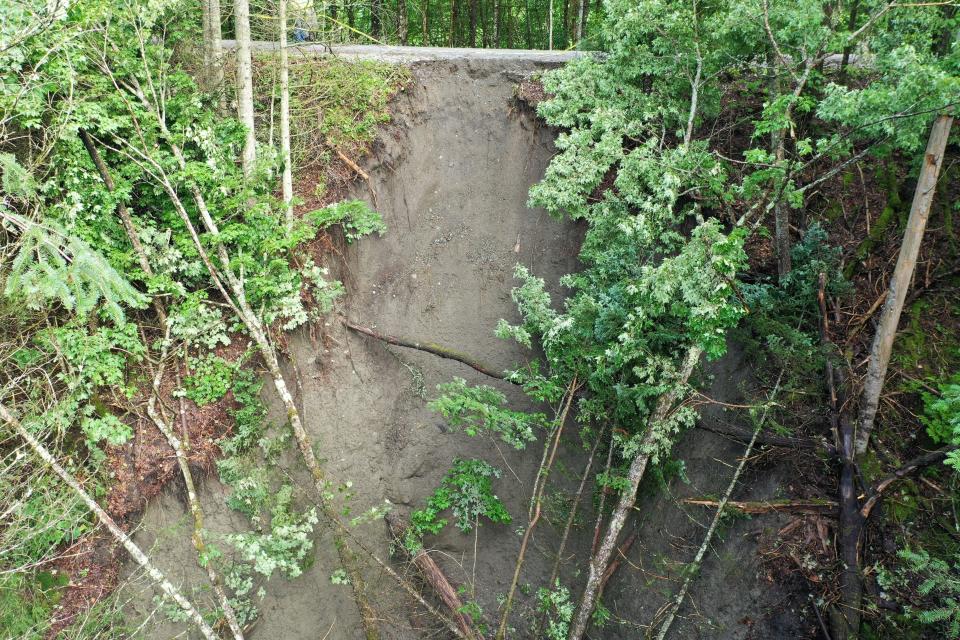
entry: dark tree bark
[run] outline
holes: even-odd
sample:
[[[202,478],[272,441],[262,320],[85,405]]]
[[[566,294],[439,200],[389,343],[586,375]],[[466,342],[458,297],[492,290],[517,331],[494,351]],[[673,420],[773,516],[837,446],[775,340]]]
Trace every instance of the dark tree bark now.
[[[380,39],[382,35],[382,20],[383,0],[370,0],[370,8],[371,14],[370,25],[370,34],[375,38]]]
[[[469,46],[472,48],[476,47],[477,39],[478,11],[479,13],[479,0],[470,0],[469,5]]]
[[[429,0],[422,0],[422,14],[421,18],[422,40],[422,46],[430,46],[428,19],[429,13]]]
[[[586,36],[586,27],[588,20],[590,5],[589,0],[580,0],[579,5],[579,12],[576,36],[576,40],[579,48],[579,44]]]
[[[457,0],[451,0],[450,9],[450,31],[448,45],[452,47],[457,45],[456,31],[457,23],[458,4]]]
[[[528,49],[532,48],[531,18],[530,13],[530,0],[524,0],[525,4],[525,14],[524,18],[526,42],[526,46]]]

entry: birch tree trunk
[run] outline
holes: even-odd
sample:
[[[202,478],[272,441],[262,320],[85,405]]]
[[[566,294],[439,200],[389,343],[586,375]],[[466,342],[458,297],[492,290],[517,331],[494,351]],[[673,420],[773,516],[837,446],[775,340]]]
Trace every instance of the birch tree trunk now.
[[[554,17],[554,0],[549,0],[548,17],[548,50],[553,50]],[[529,17],[527,19],[529,22]]]
[[[249,176],[252,171],[256,158],[255,126],[254,119],[252,65],[249,0],[234,0],[234,15],[236,27],[237,53],[237,99],[238,117],[240,121],[246,128],[246,136],[241,158],[244,175]]]
[[[632,462],[628,472],[628,487],[621,495],[612,515],[602,542],[590,562],[587,580],[581,600],[570,626],[567,640],[581,640],[585,634],[603,582],[603,577],[617,544],[618,538],[635,503],[638,489],[647,467],[658,438],[656,424],[666,418],[678,399],[679,386],[686,383],[703,351],[696,347],[691,347],[686,354],[684,363],[677,380],[677,387],[660,398],[655,411],[649,421],[647,431]]]
[[[139,547],[93,499],[74,476],[61,466],[43,444],[34,437],[12,414],[5,405],[0,404],[0,418],[5,422],[24,440],[37,456],[43,460],[65,484],[69,486],[137,563],[142,567],[163,593],[172,599],[187,615],[189,620],[194,623],[206,640],[217,640],[217,635],[190,601],[185,598],[180,592],[149,559]]]
[[[912,278],[934,195],[938,177],[953,120],[952,116],[940,115],[933,124],[924,157],[901,248],[882,311],[872,347],[860,403],[856,440],[856,454],[861,455],[866,452],[876,415],[895,336],[909,285]]]
[[[579,43],[582,39],[585,25],[587,18],[587,12],[589,8],[589,0],[579,0],[579,7],[576,27],[575,40],[579,48]]]
[[[289,77],[289,57],[287,49],[287,0],[278,0],[279,26],[280,68],[279,73],[280,95],[280,129],[282,172],[282,193],[287,229],[288,233],[293,227],[293,214],[292,203],[293,195],[291,145],[290,136],[290,100]]]

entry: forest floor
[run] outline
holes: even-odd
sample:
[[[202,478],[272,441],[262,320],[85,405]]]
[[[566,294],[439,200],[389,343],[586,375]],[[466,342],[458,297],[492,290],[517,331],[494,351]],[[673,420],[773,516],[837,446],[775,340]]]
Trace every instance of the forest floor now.
[[[561,299],[560,276],[575,271],[582,228],[526,207],[528,187],[538,181],[554,152],[554,136],[514,94],[519,83],[554,60],[499,56],[495,58],[422,61],[412,64],[412,82],[393,100],[393,122],[382,130],[364,166],[370,180],[353,182],[350,195],[371,200],[389,227],[385,236],[338,247],[326,257],[332,272],[343,280],[349,294],[338,312],[356,323],[413,340],[436,342],[469,354],[502,371],[535,355],[492,334],[498,318],[518,319],[510,294],[514,264],[525,264]],[[496,489],[514,518],[513,524],[479,526],[477,538],[449,527],[426,544],[454,583],[465,587],[463,600],[476,600],[491,626],[499,618],[496,597],[508,589],[539,456],[539,442],[521,453],[452,431],[426,405],[437,384],[459,377],[500,388],[516,410],[534,408],[511,384],[488,378],[463,365],[420,352],[394,347],[348,331],[334,314],[321,326],[288,336],[288,380],[299,379],[297,402],[329,476],[352,483],[351,504],[356,515],[388,499],[401,514],[422,505],[456,457],[479,457],[504,470]],[[697,428],[684,435],[676,454],[686,465],[686,478],[651,479],[637,507],[636,541],[602,599],[613,616],[608,626],[591,634],[595,638],[638,638],[676,591],[714,510],[682,503],[683,498],[721,495],[743,451],[743,443]],[[817,519],[772,514],[726,520],[671,634],[677,638],[810,638],[817,623],[806,595],[807,582],[793,583],[761,554],[781,529],[817,540]],[[275,576],[268,585],[251,638],[362,638],[362,630],[349,587],[331,583],[337,565],[329,532],[319,531],[314,562],[294,581]],[[560,462],[548,491],[547,525],[540,525],[521,577],[522,592],[513,617],[520,628],[532,623],[536,589],[548,581],[559,536],[586,457],[570,419]],[[189,536],[191,524],[183,499],[170,488],[150,503],[135,538],[178,583],[203,583]],[[366,580],[386,638],[436,638],[436,624],[371,565]],[[733,405],[744,402],[752,385],[752,364],[734,347],[726,358],[709,365],[706,397]],[[783,459],[792,454],[782,449],[757,454],[733,498],[743,500],[773,499],[785,493]],[[592,539],[596,505],[587,499],[568,546],[561,580],[576,593]],[[225,488],[210,474],[200,490],[208,529],[216,535],[245,529],[243,518],[225,506]],[[133,619],[156,608],[145,582],[133,579],[124,587]],[[704,402],[702,424],[750,426],[737,409]],[[381,520],[359,525],[358,535],[383,558],[389,555],[388,535]],[[156,614],[145,636],[171,638],[178,625]],[[304,471],[291,454],[280,463],[292,478],[304,480]],[[282,404],[265,390],[274,422],[282,422]]]

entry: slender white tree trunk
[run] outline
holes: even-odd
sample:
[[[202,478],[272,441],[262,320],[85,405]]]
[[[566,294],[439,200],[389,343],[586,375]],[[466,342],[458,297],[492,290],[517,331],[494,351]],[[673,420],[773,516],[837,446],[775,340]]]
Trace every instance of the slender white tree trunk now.
[[[686,354],[684,363],[677,379],[678,387],[660,397],[656,409],[650,419],[647,432],[628,471],[628,486],[623,492],[613,512],[604,537],[589,565],[587,580],[580,603],[571,622],[567,640],[581,640],[586,632],[601,588],[604,574],[615,550],[618,538],[635,503],[639,485],[645,474],[652,452],[656,449],[658,436],[656,427],[657,423],[665,419],[679,398],[679,387],[687,382],[703,351],[696,347],[691,347]]]
[[[237,87],[238,117],[240,121],[246,128],[246,137],[241,159],[244,174],[249,176],[253,168],[256,158],[255,127],[254,116],[251,40],[249,8],[249,0],[234,0],[234,15],[236,27],[237,53]]]
[[[553,51],[553,46],[554,8],[554,4],[553,0],[549,0],[548,17],[548,49]]]
[[[0,403],[0,419],[7,423],[54,472],[59,478],[73,490],[131,556],[155,582],[163,593],[172,599],[186,613],[188,617],[197,627],[206,640],[216,640],[217,636],[213,630],[198,611],[163,574],[149,559],[139,547],[93,499],[74,476],[59,464],[50,452],[28,431],[23,426],[4,405]]]
[[[207,7],[207,14],[208,24],[206,30],[208,37],[208,46],[210,61],[210,72],[209,77],[211,88],[222,96],[224,76],[223,71],[223,56],[220,0],[203,0]]]
[[[289,59],[287,48],[287,0],[279,0],[278,8],[279,18],[279,31],[280,65],[279,78],[281,98],[280,103],[280,123],[281,157],[283,165],[282,178],[282,193],[288,232],[292,228],[293,220],[292,200],[293,196],[290,127]]]
[[[907,291],[914,272],[919,251],[936,188],[936,184],[953,120],[952,116],[942,115],[937,118],[932,127],[901,248],[882,311],[872,347],[860,403],[855,449],[857,455],[865,454],[868,446],[892,349]]]

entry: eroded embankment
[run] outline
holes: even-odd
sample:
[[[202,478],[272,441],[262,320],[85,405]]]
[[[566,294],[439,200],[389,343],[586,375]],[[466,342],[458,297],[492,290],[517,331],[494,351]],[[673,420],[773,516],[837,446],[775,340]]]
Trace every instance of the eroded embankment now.
[[[559,301],[558,277],[575,270],[581,229],[526,207],[528,188],[540,178],[553,153],[553,134],[513,99],[515,85],[545,63],[517,58],[466,59],[414,62],[412,84],[394,100],[394,122],[382,132],[365,167],[371,182],[356,184],[353,195],[373,201],[390,229],[382,238],[366,239],[330,258],[329,267],[344,280],[349,294],[338,312],[355,322],[414,340],[438,342],[470,354],[502,371],[536,355],[492,334],[498,319],[518,320],[510,295],[513,266],[520,262],[545,279]],[[452,580],[478,601],[490,623],[497,619],[497,596],[508,588],[520,540],[515,528],[524,525],[530,491],[540,458],[539,443],[522,453],[451,430],[426,405],[437,384],[456,377],[501,388],[517,409],[534,408],[512,385],[492,380],[461,364],[416,351],[398,348],[349,332],[332,316],[324,326],[290,336],[287,375],[301,380],[297,399],[321,460],[332,478],[352,483],[354,513],[389,500],[400,512],[421,505],[456,458],[478,457],[504,470],[496,488],[516,520],[511,526],[480,526],[477,539],[449,527],[427,543]],[[673,482],[673,491],[640,501],[638,537],[625,566],[608,588],[603,602],[614,615],[635,623],[615,622],[593,637],[636,638],[677,587],[680,567],[692,557],[710,513],[680,510],[677,500],[683,496],[717,494],[724,488],[741,445],[695,430],[680,445],[692,483]],[[779,595],[763,581],[755,559],[757,523],[735,522],[710,557],[675,630],[677,638],[792,637],[795,614],[771,610]],[[295,581],[272,578],[251,638],[362,638],[358,615],[349,588],[330,582],[337,565],[329,533],[318,530],[315,559]],[[190,524],[180,500],[168,492],[149,507],[137,541],[153,549],[159,565],[187,583],[200,575],[189,539]],[[372,565],[365,573],[386,638],[426,638],[437,626]],[[563,519],[556,515],[557,528],[546,523],[538,529],[520,584],[545,586]],[[225,507],[223,487],[208,477],[201,494],[209,530],[220,534],[244,529],[244,520]],[[569,546],[564,581],[576,592],[592,538],[593,505],[588,503]],[[566,451],[549,489],[561,514],[564,492],[575,489],[583,457],[571,419]],[[736,401],[745,366],[735,353],[717,366],[711,396]],[[389,554],[386,532],[381,521],[359,526],[358,535],[383,558]],[[523,628],[531,621],[535,597],[525,588],[514,608],[516,625]],[[755,478],[749,497],[770,496],[777,486],[774,479]],[[171,637],[176,627],[159,617],[150,637]],[[303,473],[292,455],[285,466],[294,479]],[[722,411],[707,411],[706,420],[723,420]],[[152,602],[145,596],[136,607],[147,611]],[[274,401],[274,419],[283,415]]]

